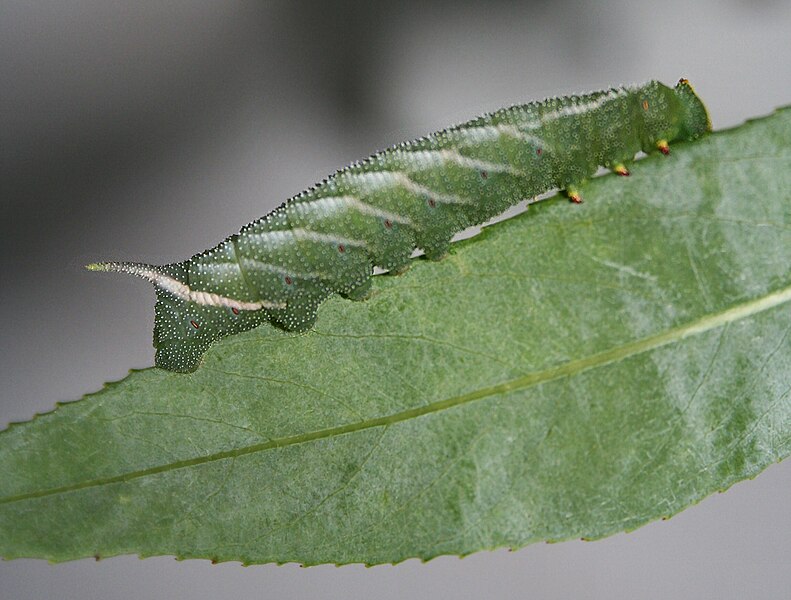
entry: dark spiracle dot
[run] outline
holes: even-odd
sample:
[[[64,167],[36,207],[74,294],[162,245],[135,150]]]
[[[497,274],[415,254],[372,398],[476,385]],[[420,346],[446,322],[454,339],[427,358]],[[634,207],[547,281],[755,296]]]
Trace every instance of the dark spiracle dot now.
[[[191,320],[190,323],[195,329],[199,329],[199,325],[195,320]]]
[[[345,246],[343,244],[339,244],[341,245],[338,245],[338,251],[341,253],[345,252]]]
[[[292,278],[290,276],[286,276],[284,280],[287,285],[291,285],[293,282]]]
[[[539,156],[541,156],[542,155],[543,149],[540,147],[539,146],[536,150],[536,154]]]
[[[240,313],[239,309],[232,307],[232,313],[235,315],[239,315]]]
[[[487,179],[488,177],[488,172],[484,170],[480,171],[480,173],[481,179]]]
[[[435,208],[436,206],[436,202],[432,197],[428,198],[428,204],[431,208]]]
[[[387,218],[384,222],[384,226],[389,229],[392,228],[392,222],[388,219]]]

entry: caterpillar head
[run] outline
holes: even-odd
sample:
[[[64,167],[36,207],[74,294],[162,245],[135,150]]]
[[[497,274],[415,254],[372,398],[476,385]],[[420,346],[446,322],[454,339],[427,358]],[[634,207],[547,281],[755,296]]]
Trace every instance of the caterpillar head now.
[[[695,92],[688,80],[681,78],[673,90],[681,106],[681,116],[679,124],[679,129],[678,138],[689,140],[698,138],[703,134],[712,130],[711,123],[706,108]]]

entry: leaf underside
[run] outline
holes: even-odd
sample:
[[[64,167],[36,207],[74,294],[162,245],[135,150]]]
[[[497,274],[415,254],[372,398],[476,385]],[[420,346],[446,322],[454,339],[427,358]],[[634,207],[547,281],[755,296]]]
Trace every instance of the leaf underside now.
[[[95,394],[0,433],[0,556],[63,560],[130,553],[261,563],[383,563],[574,538],[597,539],[673,514],[789,455],[791,444],[791,108],[673,150],[671,157],[640,160],[629,178],[599,177],[584,187],[585,205],[550,199],[455,246],[451,256],[438,264],[419,260],[405,276],[375,278],[373,298],[356,304],[336,297],[322,305],[315,331],[295,336],[266,326],[218,343],[195,374],[183,375],[152,369],[135,372]]]

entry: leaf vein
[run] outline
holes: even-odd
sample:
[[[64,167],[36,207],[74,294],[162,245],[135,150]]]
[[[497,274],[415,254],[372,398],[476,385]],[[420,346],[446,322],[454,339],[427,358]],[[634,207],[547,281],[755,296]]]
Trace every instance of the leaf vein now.
[[[468,393],[387,415],[327,428],[269,440],[265,442],[159,465],[113,476],[98,478],[47,489],[34,491],[0,498],[0,504],[5,504],[131,481],[137,479],[201,465],[229,458],[239,457],[269,450],[357,432],[368,429],[397,423],[450,409],[486,398],[525,389],[584,372],[651,351],[683,339],[723,327],[728,324],[766,311],[791,301],[791,286],[772,293],[736,305],[720,312],[709,314],[680,326],[597,353],[561,364],[498,384],[472,391]]]

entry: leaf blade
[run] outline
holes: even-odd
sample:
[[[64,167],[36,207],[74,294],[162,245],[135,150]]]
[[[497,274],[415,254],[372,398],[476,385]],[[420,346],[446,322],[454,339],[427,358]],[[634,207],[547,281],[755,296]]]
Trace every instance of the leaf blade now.
[[[389,562],[570,537],[603,537],[673,513],[787,455],[791,449],[789,314],[791,247],[787,140],[791,129],[791,110],[674,150],[671,161],[642,160],[628,182],[603,177],[589,184],[583,208],[550,201],[531,207],[530,213],[486,229],[482,236],[457,245],[454,256],[440,264],[420,264],[404,277],[377,279],[377,296],[362,305],[336,299],[324,304],[315,332],[297,337],[262,328],[220,343],[193,376],[143,370],[85,400],[0,434],[0,555],[60,559],[131,552],[261,562]]]

